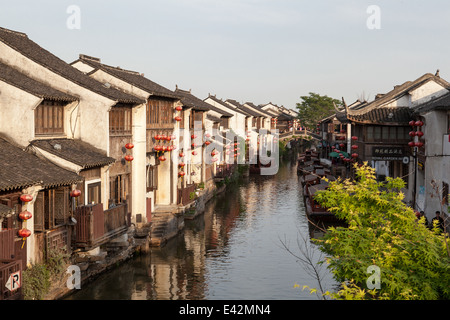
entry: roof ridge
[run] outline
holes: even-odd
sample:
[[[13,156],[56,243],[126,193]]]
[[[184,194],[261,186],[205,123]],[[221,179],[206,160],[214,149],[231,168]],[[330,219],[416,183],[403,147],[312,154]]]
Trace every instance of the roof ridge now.
[[[0,30],[10,33],[16,34],[22,36],[26,38],[28,38],[27,34],[25,33],[13,30],[1,27],[0,26]]]

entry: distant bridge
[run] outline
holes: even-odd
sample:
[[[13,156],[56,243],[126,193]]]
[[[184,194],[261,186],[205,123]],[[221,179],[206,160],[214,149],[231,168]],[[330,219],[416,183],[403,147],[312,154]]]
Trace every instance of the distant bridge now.
[[[321,136],[317,134],[307,130],[294,130],[292,131],[291,131],[279,134],[279,139],[283,140],[292,138],[292,137],[296,136],[300,138],[304,139],[307,137],[311,137],[312,139],[321,140]]]

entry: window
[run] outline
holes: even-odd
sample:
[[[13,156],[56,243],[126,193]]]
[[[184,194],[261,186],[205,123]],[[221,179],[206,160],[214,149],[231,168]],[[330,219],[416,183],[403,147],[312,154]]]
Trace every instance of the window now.
[[[374,140],[381,140],[381,127],[377,126],[378,127],[374,127]]]
[[[147,168],[147,192],[153,191],[157,189],[157,166],[148,165]]]
[[[58,226],[65,225],[69,216],[70,203],[69,194],[69,187],[61,187],[63,188],[50,189],[39,192],[36,198],[34,206],[34,228],[38,231],[42,231],[54,228]]]
[[[61,102],[45,100],[35,109],[35,135],[59,135],[64,134],[64,106]]]
[[[87,185],[87,203],[90,204],[96,204],[101,203],[101,182],[95,182],[97,183],[92,183]]]
[[[443,204],[448,205],[449,203],[449,184],[445,182],[443,182],[442,193],[442,200]]]
[[[147,116],[146,120],[147,122],[147,126],[150,126],[158,124],[172,124],[174,120],[174,101],[170,99],[163,98],[149,98],[147,105]]]
[[[123,175],[119,175],[111,178],[110,181],[110,204],[112,203],[117,204],[122,203],[127,200],[128,195],[129,191],[129,177],[128,173]]]
[[[132,119],[131,115],[132,113],[131,108],[121,107],[116,106],[111,109],[109,116],[110,130],[110,134],[132,134]]]

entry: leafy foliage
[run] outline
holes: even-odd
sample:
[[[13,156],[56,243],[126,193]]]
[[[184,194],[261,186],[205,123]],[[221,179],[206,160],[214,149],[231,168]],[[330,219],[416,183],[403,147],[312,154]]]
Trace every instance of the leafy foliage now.
[[[329,97],[325,95],[324,96],[314,93],[310,92],[308,96],[301,96],[302,101],[296,105],[302,125],[314,130],[318,121],[331,115],[335,113],[333,102],[338,107],[342,104],[339,100]]]
[[[424,224],[423,218],[418,221],[412,209],[403,203],[404,194],[399,190],[404,187],[404,181],[399,178],[387,178],[385,182],[376,182],[374,170],[365,163],[362,167],[355,166],[357,177],[356,181],[339,180],[330,183],[329,189],[317,193],[316,200],[339,218],[347,221],[347,227],[330,227],[322,239],[315,240],[328,256],[327,260],[336,280],[344,284],[338,292],[329,295],[336,299],[450,299],[450,260],[444,235],[435,227],[430,230]],[[380,289],[368,290],[367,281],[371,274],[367,272],[367,268],[372,265],[378,266],[381,271],[380,277],[381,283]]]

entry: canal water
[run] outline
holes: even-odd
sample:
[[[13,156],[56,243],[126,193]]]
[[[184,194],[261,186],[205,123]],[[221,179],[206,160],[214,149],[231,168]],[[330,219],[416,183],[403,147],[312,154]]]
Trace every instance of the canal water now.
[[[208,204],[204,213],[193,220],[187,220],[185,228],[180,234],[161,248],[155,248],[147,254],[141,254],[122,264],[88,284],[67,298],[71,300],[204,300],[267,300],[320,299],[316,295],[302,289],[304,285],[318,289],[318,282],[293,254],[289,253],[286,246],[300,257],[304,257],[303,251],[307,248],[315,262],[324,258],[310,239],[314,233],[306,218],[300,182],[296,172],[295,159],[281,163],[277,174],[272,176],[251,175],[227,187],[226,191],[212,199]],[[337,285],[324,265],[321,271],[323,290],[334,290]]]

